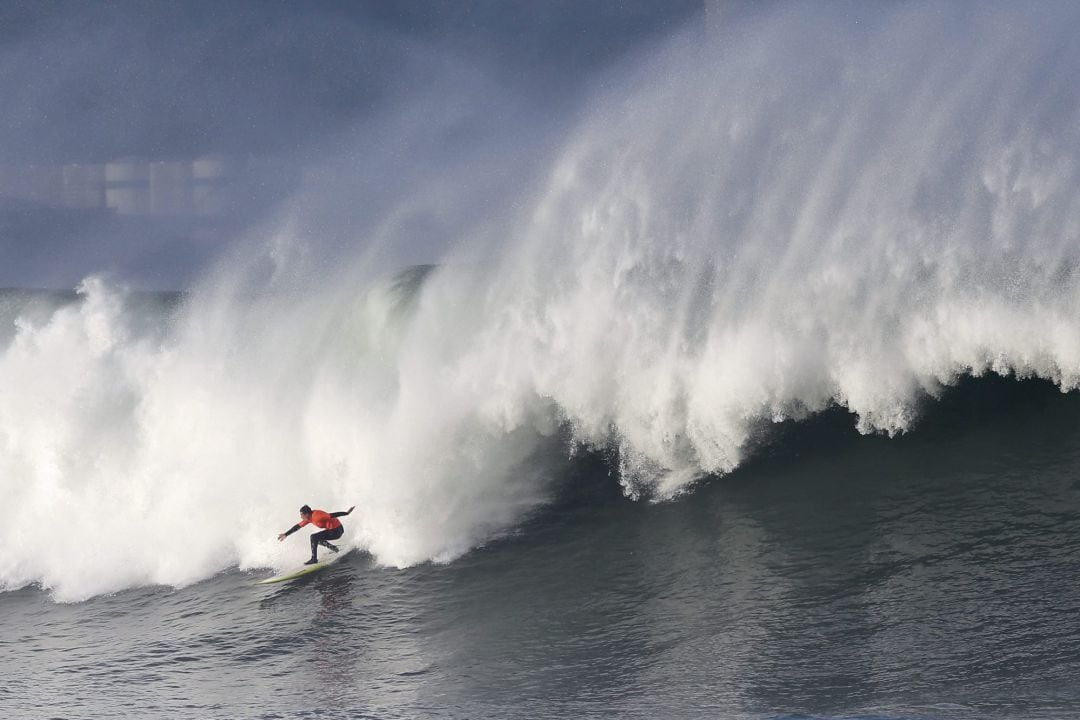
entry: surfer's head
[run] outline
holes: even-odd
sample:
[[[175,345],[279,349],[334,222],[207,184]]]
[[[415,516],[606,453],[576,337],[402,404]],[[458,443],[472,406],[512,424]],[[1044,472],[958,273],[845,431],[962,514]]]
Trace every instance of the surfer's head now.
[[[300,515],[306,520],[310,519],[312,512],[311,508],[305,504],[300,509]]]

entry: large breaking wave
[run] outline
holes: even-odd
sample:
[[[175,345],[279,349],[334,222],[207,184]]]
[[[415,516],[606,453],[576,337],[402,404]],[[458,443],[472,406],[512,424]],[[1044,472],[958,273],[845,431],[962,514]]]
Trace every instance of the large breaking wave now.
[[[389,565],[449,560],[505,529],[549,498],[552,458],[583,445],[616,450],[619,480],[630,496],[671,497],[703,476],[735,470],[762,426],[842,405],[862,432],[898,433],[912,428],[921,401],[965,376],[991,372],[1048,378],[1067,391],[1080,386],[1080,115],[1078,11],[1067,5],[916,5],[784,9],[738,20],[709,33],[691,27],[647,61],[611,75],[550,159],[548,179],[536,193],[496,212],[514,216],[510,232],[466,236],[435,270],[419,269],[372,283],[371,254],[362,254],[313,282],[283,288],[275,278],[255,293],[232,262],[174,306],[153,303],[91,277],[77,300],[36,303],[8,295],[0,358],[0,501],[21,520],[0,528],[0,583],[8,589],[38,582],[64,601],[143,584],[187,584],[226,568],[282,565],[304,550],[274,541],[304,502],[334,510],[356,504],[346,537]],[[285,263],[276,244],[267,256]]]

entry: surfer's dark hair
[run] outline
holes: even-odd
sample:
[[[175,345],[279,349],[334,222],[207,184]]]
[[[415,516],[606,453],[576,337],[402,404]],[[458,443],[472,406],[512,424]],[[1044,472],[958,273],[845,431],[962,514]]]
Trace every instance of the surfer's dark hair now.
[[[300,513],[303,514],[311,514],[312,512],[311,508],[307,505],[305,503],[300,509]]]

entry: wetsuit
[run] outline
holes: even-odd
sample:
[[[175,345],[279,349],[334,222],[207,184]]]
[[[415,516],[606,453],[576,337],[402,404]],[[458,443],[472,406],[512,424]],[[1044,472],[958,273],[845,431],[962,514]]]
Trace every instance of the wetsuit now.
[[[310,536],[312,560],[317,560],[317,548],[320,544],[336,552],[339,549],[328,541],[340,538],[344,532],[342,522],[336,518],[349,514],[346,512],[327,513],[321,510],[312,510],[310,520],[303,520],[288,530],[284,535],[289,535],[310,523],[324,529],[320,532],[315,533]]]

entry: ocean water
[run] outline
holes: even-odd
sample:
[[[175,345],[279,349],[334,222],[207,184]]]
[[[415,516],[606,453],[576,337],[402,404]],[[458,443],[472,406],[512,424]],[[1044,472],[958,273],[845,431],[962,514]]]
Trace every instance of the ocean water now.
[[[0,708],[10,717],[394,717],[1055,718],[1080,716],[1079,657],[1080,245],[1080,45],[1073,5],[903,3],[858,10],[849,4],[765,8],[707,32],[690,27],[605,78],[512,198],[456,229],[439,263],[402,269],[381,262],[401,227],[438,227],[454,172],[406,191],[366,225],[373,237],[328,251],[283,222],[230,251],[183,294],[139,293],[92,273],[73,292],[0,291],[0,547]],[[253,583],[306,557],[305,533],[277,542],[303,503],[333,511],[356,505],[342,542],[353,551],[330,569],[281,587]]]
[[[1080,618],[1080,399],[1040,383],[999,380],[965,383],[935,408],[921,430],[898,440],[857,435],[841,412],[783,429],[760,459],[679,499],[659,504],[632,501],[612,489],[610,459],[594,453],[577,457],[561,469],[555,501],[509,534],[448,563],[392,569],[357,551],[322,572],[285,585],[255,586],[269,571],[227,571],[183,588],[136,588],[67,605],[32,587],[0,595],[4,624],[4,707],[16,717],[623,717],[1062,718],[1079,714]],[[294,560],[306,555],[305,542],[293,538]]]

